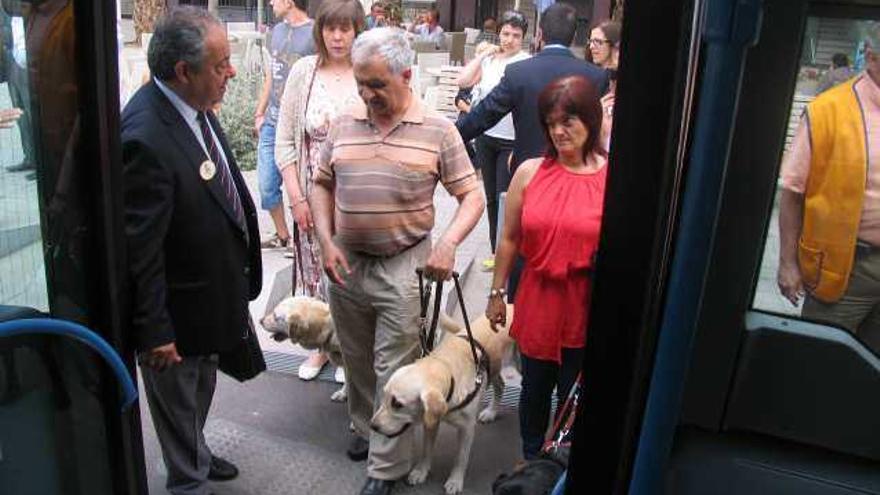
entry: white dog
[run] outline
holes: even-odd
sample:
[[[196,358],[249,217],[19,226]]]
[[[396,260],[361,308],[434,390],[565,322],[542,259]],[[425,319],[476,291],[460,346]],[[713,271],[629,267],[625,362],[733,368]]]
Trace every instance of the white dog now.
[[[273,334],[273,339],[280,341],[288,338],[292,343],[301,345],[304,349],[318,350],[327,354],[331,362],[337,366],[343,366],[341,350],[335,328],[330,313],[328,304],[312,297],[302,296],[287,297],[279,303],[272,312],[266,315],[261,321],[261,325],[268,331]],[[343,384],[341,388],[331,395],[331,401],[342,402],[347,399],[347,384]]]
[[[407,481],[411,484],[421,484],[430,472],[433,446],[441,419],[456,427],[459,447],[454,466],[444,486],[447,495],[461,493],[477,420],[487,422],[495,419],[503,391],[503,382],[499,373],[503,359],[513,347],[513,340],[508,336],[508,326],[495,333],[484,315],[472,322],[472,332],[480,348],[478,352],[489,364],[489,377],[475,366],[466,333],[462,330],[455,336],[448,335],[431,354],[395,371],[385,386],[382,403],[372,418],[371,429],[390,437],[398,435],[412,425],[422,423],[424,430],[424,442],[421,454]],[[486,390],[487,381],[492,383],[494,391],[488,406],[478,413],[482,395]],[[513,307],[508,304],[507,313],[508,323],[513,317]],[[484,375],[479,390],[476,384],[477,372]]]

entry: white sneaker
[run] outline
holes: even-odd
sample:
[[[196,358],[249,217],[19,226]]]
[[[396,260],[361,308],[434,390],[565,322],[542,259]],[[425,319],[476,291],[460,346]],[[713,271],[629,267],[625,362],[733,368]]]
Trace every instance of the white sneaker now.
[[[344,384],[346,381],[344,368],[341,366],[337,366],[335,370],[334,377],[335,382],[340,384]]]

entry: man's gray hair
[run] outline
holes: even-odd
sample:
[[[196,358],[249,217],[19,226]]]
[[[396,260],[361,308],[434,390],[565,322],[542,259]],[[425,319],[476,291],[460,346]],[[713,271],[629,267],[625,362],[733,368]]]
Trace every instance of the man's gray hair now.
[[[206,9],[188,6],[175,8],[162,17],[156,24],[148,49],[147,59],[149,68],[153,76],[162,81],[167,81],[175,78],[175,65],[180,61],[184,61],[195,71],[201,70],[205,54],[205,37],[210,27],[215,26],[223,27],[222,23]]]
[[[374,56],[379,56],[385,60],[390,71],[394,74],[400,74],[411,67],[415,53],[411,47],[405,32],[399,28],[383,27],[369,30],[362,33],[355,41],[352,48],[352,63],[357,64],[365,62]]]

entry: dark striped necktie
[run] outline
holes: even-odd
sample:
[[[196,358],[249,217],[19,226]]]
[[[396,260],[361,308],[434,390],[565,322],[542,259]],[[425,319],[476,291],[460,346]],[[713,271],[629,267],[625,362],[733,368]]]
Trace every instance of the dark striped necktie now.
[[[209,127],[205,112],[199,112],[197,117],[200,127],[205,146],[208,150],[209,159],[215,164],[218,177],[226,198],[232,206],[234,214],[240,226],[244,227],[246,225],[240,198],[226,161],[218,146]]]

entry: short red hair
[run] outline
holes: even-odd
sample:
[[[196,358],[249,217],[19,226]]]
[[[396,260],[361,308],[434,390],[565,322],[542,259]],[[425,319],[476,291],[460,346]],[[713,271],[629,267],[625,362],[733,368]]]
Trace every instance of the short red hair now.
[[[550,116],[558,112],[579,118],[589,132],[584,146],[583,155],[585,159],[592,151],[604,156],[605,152],[599,140],[602,120],[602,110],[598,93],[593,83],[584,76],[566,76],[550,82],[540,93],[538,99],[538,105],[539,117],[544,134],[548,144],[546,155],[554,159],[558,158],[558,152],[551,138],[547,121]]]

